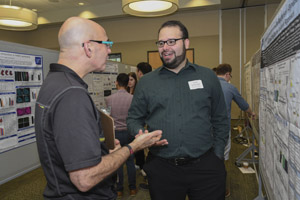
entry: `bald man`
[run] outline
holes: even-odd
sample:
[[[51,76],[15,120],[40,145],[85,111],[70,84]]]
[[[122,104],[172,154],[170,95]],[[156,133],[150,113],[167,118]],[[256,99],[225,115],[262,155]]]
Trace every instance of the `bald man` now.
[[[116,149],[108,150],[104,143],[99,142],[99,137],[102,131],[99,122],[99,117],[98,112],[87,90],[88,86],[82,79],[87,73],[96,71],[100,72],[104,70],[107,57],[111,50],[112,42],[109,41],[105,31],[99,24],[89,20],[77,17],[72,17],[66,20],[59,31],[58,38],[60,47],[60,51],[58,63],[50,64],[50,70],[42,86],[37,100],[35,112],[36,118],[36,125],[35,123],[37,143],[40,160],[47,180],[47,184],[44,193],[44,199],[78,199],[82,200],[89,199],[104,199],[111,200],[116,199],[116,193],[114,189],[114,173],[128,158],[132,154],[137,151],[155,144],[160,145],[167,144],[166,140],[160,140],[162,131],[154,131],[150,133],[140,133],[136,139],[128,145],[121,148],[118,140],[116,140]]]

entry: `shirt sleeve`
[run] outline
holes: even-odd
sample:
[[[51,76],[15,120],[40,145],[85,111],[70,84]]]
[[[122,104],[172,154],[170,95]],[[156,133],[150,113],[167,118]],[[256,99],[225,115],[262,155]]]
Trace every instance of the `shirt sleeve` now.
[[[214,149],[216,155],[221,159],[223,159],[224,155],[224,149],[226,144],[229,137],[229,128],[227,110],[223,92],[219,81],[217,77],[216,76],[212,76],[211,78],[213,82],[212,93],[211,114],[211,121],[213,129]]]
[[[71,89],[64,93],[53,107],[53,131],[55,144],[67,171],[71,171],[93,166],[97,165],[101,160],[101,148],[99,138],[99,124],[97,120],[97,112],[92,101],[86,92],[81,89]]]
[[[233,95],[233,99],[239,107],[240,109],[244,111],[248,109],[249,108],[249,104],[246,102],[237,89],[237,87],[236,89],[233,85],[232,87]]]
[[[143,88],[140,80],[136,87],[135,92],[133,96],[132,102],[128,112],[127,123],[127,127],[130,134],[134,136],[137,135],[140,129],[144,131],[145,121],[147,114],[147,101],[143,91]]]

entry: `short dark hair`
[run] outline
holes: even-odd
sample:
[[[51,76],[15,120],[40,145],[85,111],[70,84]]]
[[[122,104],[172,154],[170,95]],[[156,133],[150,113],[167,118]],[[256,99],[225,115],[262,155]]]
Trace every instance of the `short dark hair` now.
[[[179,21],[173,20],[169,20],[171,21],[168,21],[163,24],[162,25],[159,30],[158,33],[159,34],[161,30],[162,29],[166,27],[177,27],[175,26],[179,27],[182,34],[182,38],[186,39],[190,37],[189,36],[187,28]]]
[[[152,68],[150,64],[146,62],[141,62],[137,65],[137,69],[143,73],[143,75],[152,71]]]
[[[231,73],[232,72],[232,68],[230,64],[225,63],[223,64],[218,65],[218,67],[216,69],[216,74],[219,75],[224,75],[229,72]]]
[[[127,87],[129,80],[129,76],[125,73],[120,73],[117,77],[117,81],[119,86],[123,87]]]

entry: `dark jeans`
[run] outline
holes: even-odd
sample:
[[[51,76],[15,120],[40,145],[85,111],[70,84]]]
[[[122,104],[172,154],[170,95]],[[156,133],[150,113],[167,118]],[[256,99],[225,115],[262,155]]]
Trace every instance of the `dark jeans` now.
[[[131,155],[127,160],[126,162],[127,170],[128,177],[129,189],[136,189],[136,171],[134,161],[134,155]],[[130,143],[134,138],[126,131],[115,131],[115,136],[120,142],[121,146],[123,146]],[[125,165],[122,165],[118,170],[117,172],[118,176],[117,187],[117,191],[122,191],[123,189],[124,176],[123,173],[123,166]]]
[[[225,199],[225,188],[226,172],[224,162],[217,157],[212,150],[201,157],[200,161],[185,164],[178,166],[163,159],[152,155],[148,155],[146,162],[144,166],[144,170],[147,174],[151,199],[154,200],[165,200],[169,199],[176,200],[185,200],[187,195],[190,200],[218,200]]]

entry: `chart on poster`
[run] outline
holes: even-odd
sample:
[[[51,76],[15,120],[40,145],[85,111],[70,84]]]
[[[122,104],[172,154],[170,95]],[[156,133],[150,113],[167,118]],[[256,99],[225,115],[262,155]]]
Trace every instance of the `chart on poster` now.
[[[34,118],[34,112],[36,99],[43,80],[43,57],[39,55],[33,55],[18,53],[0,51],[0,125],[0,153],[11,149],[17,147],[34,142],[35,141]]]

